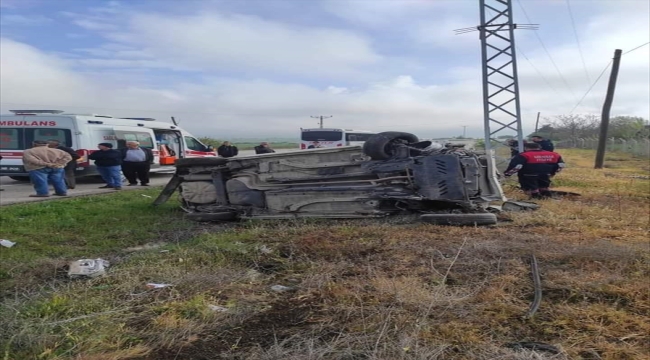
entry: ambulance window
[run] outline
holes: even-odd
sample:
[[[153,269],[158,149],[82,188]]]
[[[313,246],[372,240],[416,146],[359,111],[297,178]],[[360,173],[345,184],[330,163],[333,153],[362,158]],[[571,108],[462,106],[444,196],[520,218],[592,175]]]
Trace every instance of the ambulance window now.
[[[150,134],[148,133],[137,133],[137,140],[140,144],[141,147],[148,148],[152,148],[154,147],[153,140]]]
[[[148,148],[153,148],[153,140],[150,134],[146,132],[135,132],[115,131],[116,135],[118,139],[118,148],[126,148],[126,142],[131,141],[135,141],[139,142],[141,147]]]
[[[191,150],[198,151],[206,151],[206,150],[205,146],[192,137],[185,136],[184,138],[187,148]]]
[[[21,129],[2,128],[0,131],[0,149],[7,150],[21,150],[25,148],[21,144],[22,137],[22,133]]]
[[[67,146],[71,146],[70,130],[64,129],[58,129],[46,128],[44,129],[27,129],[27,138],[29,142],[37,140],[45,140],[43,141],[52,140],[58,140],[61,145]]]

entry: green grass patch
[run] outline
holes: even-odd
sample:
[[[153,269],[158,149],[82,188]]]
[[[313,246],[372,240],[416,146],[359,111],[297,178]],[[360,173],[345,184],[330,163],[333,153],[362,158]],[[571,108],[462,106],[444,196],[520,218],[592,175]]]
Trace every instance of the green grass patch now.
[[[154,188],[149,190],[124,192],[108,195],[71,198],[64,200],[12,205],[4,207],[0,213],[1,237],[18,243],[12,248],[0,248],[0,294],[13,287],[23,276],[26,271],[50,269],[59,261],[81,258],[91,258],[104,257],[122,252],[127,248],[151,242],[164,242],[177,241],[183,237],[184,232],[191,229],[195,224],[183,220],[182,213],[175,202],[171,201],[159,208],[151,205],[153,199],[161,190]]]

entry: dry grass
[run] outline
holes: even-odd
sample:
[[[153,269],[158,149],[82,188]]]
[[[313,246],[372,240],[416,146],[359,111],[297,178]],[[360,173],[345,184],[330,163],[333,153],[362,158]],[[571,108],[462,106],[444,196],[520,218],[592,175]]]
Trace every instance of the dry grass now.
[[[101,279],[74,281],[54,278],[44,287],[26,287],[2,301],[0,338],[6,359],[397,359],[650,359],[650,320],[648,224],[649,181],[628,175],[649,175],[633,160],[607,161],[611,167],[600,172],[590,169],[591,153],[569,150],[564,155],[570,167],[555,180],[563,189],[583,193],[580,198],[542,201],[538,212],[509,214],[513,221],[494,228],[458,228],[389,221],[303,222],[252,222],[232,229],[206,232],[189,241],[138,250],[123,258]],[[523,319],[534,294],[528,260],[533,252],[538,257],[544,290],[541,307],[532,319]],[[556,345],[563,353],[508,349],[507,342],[533,341]],[[165,282],[174,286],[156,290],[144,289],[145,282]],[[280,294],[269,289],[278,283],[295,289]],[[512,197],[521,197],[512,186],[505,186]],[[224,307],[228,311],[212,311],[214,305]]]

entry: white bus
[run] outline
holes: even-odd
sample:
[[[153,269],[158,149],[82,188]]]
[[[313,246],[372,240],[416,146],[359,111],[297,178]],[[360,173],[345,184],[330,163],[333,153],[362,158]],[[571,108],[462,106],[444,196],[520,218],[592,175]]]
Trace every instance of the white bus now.
[[[337,128],[322,128],[302,129],[301,127],[301,138],[300,149],[327,148],[332,147],[351,146],[362,145],[368,138],[377,133],[369,131]]]
[[[127,141],[138,141],[142,147],[151,148],[154,155],[154,162],[151,167],[151,172],[173,171],[175,159],[190,157],[212,157],[217,156],[215,149],[202,143],[193,135],[178,126],[165,122],[160,122],[150,118],[114,118],[108,115],[86,114],[67,114],[60,110],[10,110],[14,114],[0,115],[0,176],[7,176],[16,180],[30,180],[23,166],[22,161],[23,150],[30,148],[33,140],[59,140],[61,144],[75,149],[81,158],[77,161],[76,176],[97,175],[96,168],[88,158],[89,154],[96,151],[98,143],[111,143],[115,149],[124,148]]]

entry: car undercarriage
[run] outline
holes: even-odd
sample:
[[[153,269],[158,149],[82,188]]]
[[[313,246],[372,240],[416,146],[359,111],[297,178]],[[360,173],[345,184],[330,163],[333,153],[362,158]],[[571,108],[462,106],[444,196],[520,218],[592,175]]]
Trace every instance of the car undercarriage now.
[[[412,134],[397,132],[385,132],[372,136],[362,147],[356,146],[305,150],[231,158],[190,158],[177,160],[175,174],[153,204],[161,204],[180,188],[181,207],[187,212],[187,218],[199,221],[227,221],[241,219],[351,218],[383,217],[400,214],[418,214],[423,221],[441,224],[468,225],[486,225],[496,223],[496,216],[485,210],[490,202],[504,200],[500,186],[486,156],[453,145],[437,146],[428,141],[420,141]]]

